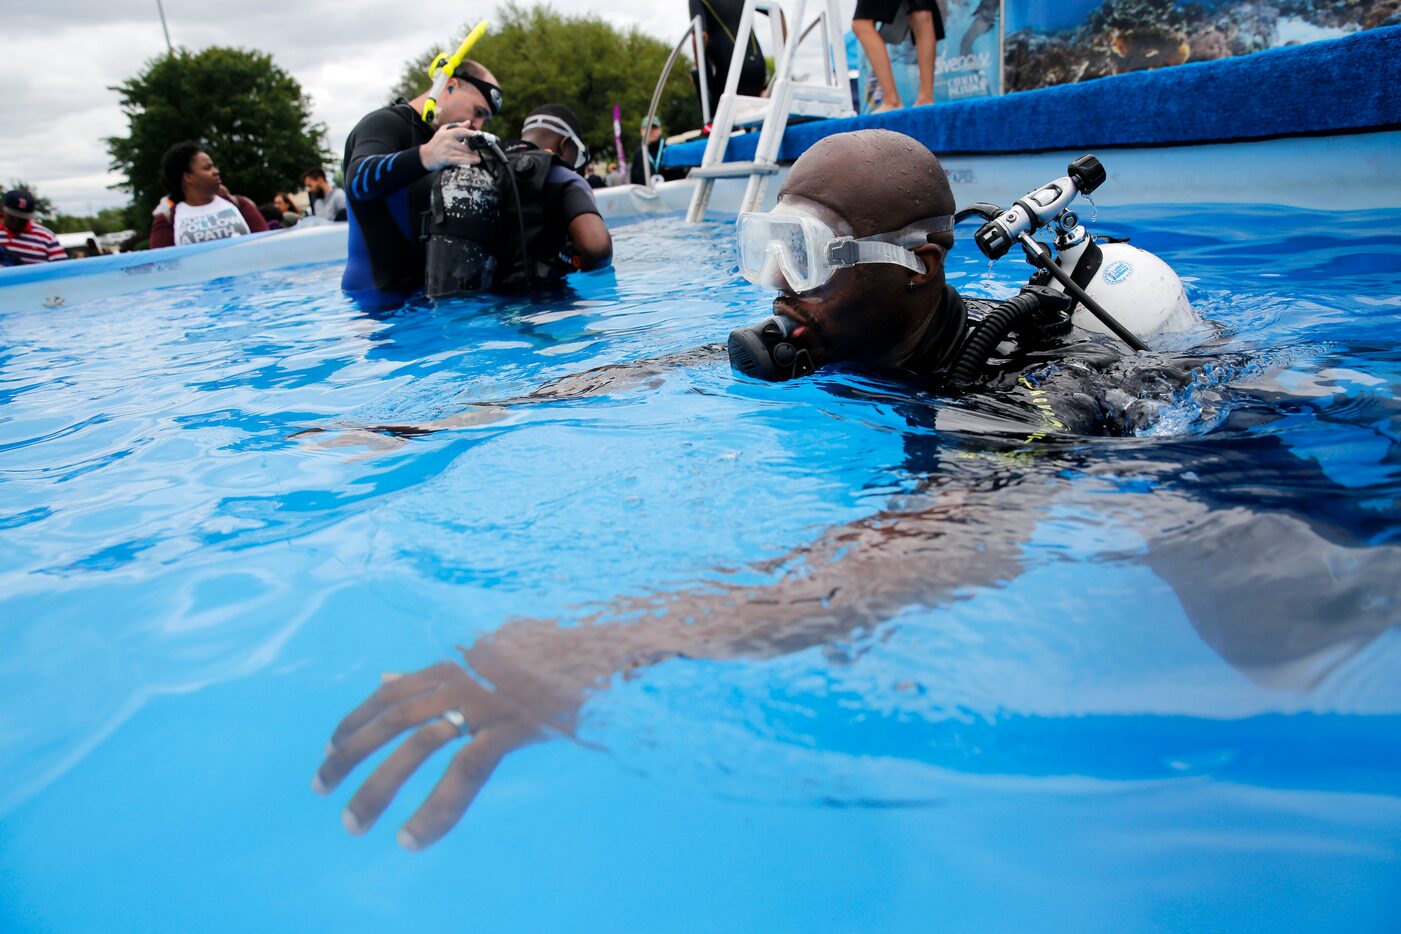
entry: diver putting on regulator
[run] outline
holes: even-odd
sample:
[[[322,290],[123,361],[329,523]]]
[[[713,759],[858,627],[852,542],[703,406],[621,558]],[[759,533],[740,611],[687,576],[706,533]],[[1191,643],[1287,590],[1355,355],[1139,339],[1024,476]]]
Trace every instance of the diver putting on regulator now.
[[[429,69],[430,87],[410,100],[401,99],[364,116],[348,136],[344,160],[349,228],[347,261],[341,287],[363,306],[380,308],[400,303],[423,287],[427,246],[422,237],[422,219],[429,210],[435,173],[447,167],[474,165],[481,160],[468,138],[500,112],[504,96],[494,76],[484,65],[465,57],[487,27],[481,22],[451,55],[440,55]]]
[[[434,180],[430,208],[423,220],[426,243],[425,290],[430,299],[446,298],[485,290],[534,292],[559,287],[570,273],[600,268],[611,262],[612,242],[591,190],[580,173],[590,158],[575,113],[564,105],[548,104],[533,110],[523,123],[520,140],[504,145],[493,135],[475,130],[464,137],[464,144],[481,158],[477,162],[440,169]]]
[[[771,381],[794,379],[831,363],[891,370],[936,392],[959,393],[1003,380],[1012,360],[1110,333],[1135,351],[1146,350],[1145,337],[1192,327],[1199,322],[1174,271],[1158,257],[1122,241],[1096,241],[1070,206],[1079,195],[1092,193],[1107,178],[1103,166],[1090,154],[1071,162],[1064,176],[1028,193],[1007,209],[981,203],[954,214],[951,191],[936,157],[915,140],[885,131],[862,131],[823,140],[795,163],[771,212],[741,214],[737,224],[738,271],[750,282],[779,290],[772,318],[731,333],[728,345],[733,369],[744,375]],[[1036,272],[1018,295],[1004,302],[964,298],[944,282],[943,265],[955,222],[975,215],[986,219],[973,241],[993,261],[1019,244]],[[928,189],[913,197],[865,205],[843,199],[837,173],[859,166],[866,149],[912,161]],[[1032,237],[1046,227],[1055,232],[1054,251]]]
[[[428,69],[430,87],[411,100],[400,100],[363,118],[348,138],[345,159],[349,228],[348,256],[341,287],[363,306],[379,309],[399,304],[424,288],[432,299],[490,290],[507,291],[557,287],[569,273],[607,266],[613,247],[587,183],[578,172],[588,158],[576,115],[567,108],[555,104],[536,108],[527,119],[519,141],[507,144],[483,129],[504,107],[504,93],[489,69],[465,57],[487,28],[480,22],[452,54],[439,54]]]

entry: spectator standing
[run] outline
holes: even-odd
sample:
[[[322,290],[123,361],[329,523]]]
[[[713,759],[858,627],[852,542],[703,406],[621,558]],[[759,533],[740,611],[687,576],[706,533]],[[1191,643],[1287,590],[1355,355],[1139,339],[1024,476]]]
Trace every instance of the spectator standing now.
[[[659,165],[665,146],[663,135],[663,127],[659,118],[653,117],[650,127],[645,125],[641,129],[650,162],[650,172],[653,177],[660,176],[665,181],[674,181],[685,177],[687,170],[683,168],[663,168]],[[647,184],[646,168],[643,158],[643,147],[644,143],[640,143],[629,169],[629,179],[632,184]]]
[[[313,167],[304,173],[303,182],[310,198],[310,215],[326,221],[341,222],[348,220],[345,192],[330,183],[322,167]]]
[[[210,156],[197,143],[186,141],[172,146],[163,157],[162,175],[170,195],[155,209],[149,247],[156,248],[205,242],[266,231],[267,225],[254,203],[244,196],[230,194]]]
[[[895,110],[904,106],[894,78],[885,40],[875,23],[893,24],[902,16],[907,16],[909,30],[914,33],[919,75],[919,88],[915,106],[932,105],[937,41],[944,38],[944,24],[938,0],[858,0],[851,28],[870,62],[881,91],[882,103],[876,112]]]
[[[41,263],[66,259],[67,255],[60,245],[57,237],[51,230],[34,222],[35,210],[35,200],[31,193],[23,189],[16,189],[5,193],[3,200],[3,224],[0,228],[0,264],[8,266]]]

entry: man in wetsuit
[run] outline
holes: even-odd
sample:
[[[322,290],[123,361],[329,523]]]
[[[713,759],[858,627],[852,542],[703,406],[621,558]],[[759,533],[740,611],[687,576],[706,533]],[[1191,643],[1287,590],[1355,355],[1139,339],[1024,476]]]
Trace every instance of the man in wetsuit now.
[[[437,102],[437,129],[424,122],[422,114],[427,91],[408,102],[401,99],[364,117],[348,136],[344,161],[349,225],[348,258],[341,285],[349,293],[372,304],[392,304],[420,289],[424,281],[425,253],[421,238],[420,220],[428,208],[432,172],[443,167],[474,165],[482,157],[467,144],[470,136],[501,110],[502,94],[493,75],[478,62],[464,61],[446,84]]]
[[[1400,546],[1381,538],[1388,516],[1348,507],[1348,495],[1319,482],[1317,464],[1273,449],[1268,436],[1238,457],[1223,451],[1177,462],[1175,451],[1156,453],[1166,462],[1143,464],[1133,445],[1090,458],[1077,443],[1012,462],[995,436],[959,447],[959,456],[996,458],[1006,468],[970,477],[910,449],[906,459],[922,476],[922,489],[872,516],[828,529],[813,541],[725,580],[675,588],[651,597],[621,597],[569,627],[550,619],[513,619],[463,650],[463,663],[445,662],[389,679],[337,726],[312,787],[324,794],[402,733],[410,734],[361,784],[342,817],[353,834],[368,830],[411,776],[441,747],[458,744],[440,782],[399,833],[402,845],[417,850],[439,839],[465,812],[503,757],[526,744],[573,733],[584,701],[637,671],[670,659],[766,659],[871,631],[913,606],[938,607],[1016,578],[1024,571],[1023,544],[1060,497],[1077,495],[1067,473],[1098,479],[1140,510],[1153,506],[1166,521],[1141,527],[1147,565],[1173,588],[1202,640],[1235,668],[1267,684],[1294,687],[1313,685],[1342,659],[1395,625],[1401,582],[1394,573]],[[841,364],[896,376],[912,385],[906,399],[912,409],[931,409],[918,387],[938,385],[968,320],[967,304],[945,281],[944,258],[953,236],[940,220],[953,211],[952,195],[938,159],[913,139],[880,130],[832,136],[810,149],[789,172],[774,212],[878,245],[864,257],[858,248],[828,277],[791,268],[795,281],[780,282],[773,310],[789,322],[787,335],[819,368]],[[566,378],[497,408],[600,393],[651,380],[681,360],[663,359]],[[1062,430],[1090,430],[1104,415],[1077,409],[1077,386],[1106,396],[1106,383],[1078,370],[1067,350],[1068,389],[1046,393]],[[1262,479],[1283,478],[1334,500],[1326,511],[1285,499],[1261,509]],[[1123,475],[1156,480],[1147,492],[1122,489]],[[1246,574],[1231,562],[1243,554],[1254,558]],[[938,432],[911,434],[936,445]],[[879,244],[911,252],[910,262]]]
[[[740,372],[766,379],[792,378],[835,363],[884,374],[936,394],[995,393],[1001,406],[1018,408],[1022,418],[1051,430],[1090,436],[1129,434],[1148,416],[1144,406],[1114,404],[1124,396],[1166,395],[1186,385],[1197,359],[1126,367],[1118,348],[1090,339],[1048,339],[991,364],[960,356],[973,324],[1000,303],[963,297],[944,281],[944,258],[952,244],[953,196],[938,158],[914,138],[890,131],[869,130],[831,136],[814,145],[784,182],[775,212],[742,217],[737,234],[741,242],[741,272],[753,281],[777,289],[773,319],[758,328],[739,329],[730,337],[731,358]],[[902,185],[866,185],[858,199],[849,166],[898,164]],[[800,238],[818,252],[840,237],[855,237],[843,256],[792,257]],[[793,353],[778,366],[771,346],[780,336]],[[783,256],[768,247],[783,242]]]

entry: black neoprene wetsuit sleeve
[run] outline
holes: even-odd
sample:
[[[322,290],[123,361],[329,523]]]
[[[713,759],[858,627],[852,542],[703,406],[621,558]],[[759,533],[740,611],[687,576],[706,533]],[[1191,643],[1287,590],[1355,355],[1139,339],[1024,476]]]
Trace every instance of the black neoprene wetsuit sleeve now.
[[[586,214],[600,214],[599,210],[591,189],[586,184],[580,185],[571,183],[562,186],[557,203],[557,208],[560,219],[566,228],[571,221],[577,217]]]
[[[382,199],[429,173],[423,166],[418,151],[420,142],[416,137],[422,135],[409,126],[402,115],[387,107],[370,115],[356,127],[354,147],[347,160],[345,189],[348,199],[362,201]]]

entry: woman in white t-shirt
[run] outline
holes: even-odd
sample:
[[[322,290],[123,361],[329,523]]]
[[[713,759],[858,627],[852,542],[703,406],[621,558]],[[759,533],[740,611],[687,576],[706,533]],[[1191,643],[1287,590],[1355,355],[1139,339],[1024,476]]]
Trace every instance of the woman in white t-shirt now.
[[[209,155],[194,142],[183,142],[171,147],[162,159],[162,172],[170,197],[163,200],[154,213],[150,241],[151,248],[207,242],[267,230],[266,222],[251,200],[242,196],[231,195],[222,183],[219,172]]]

